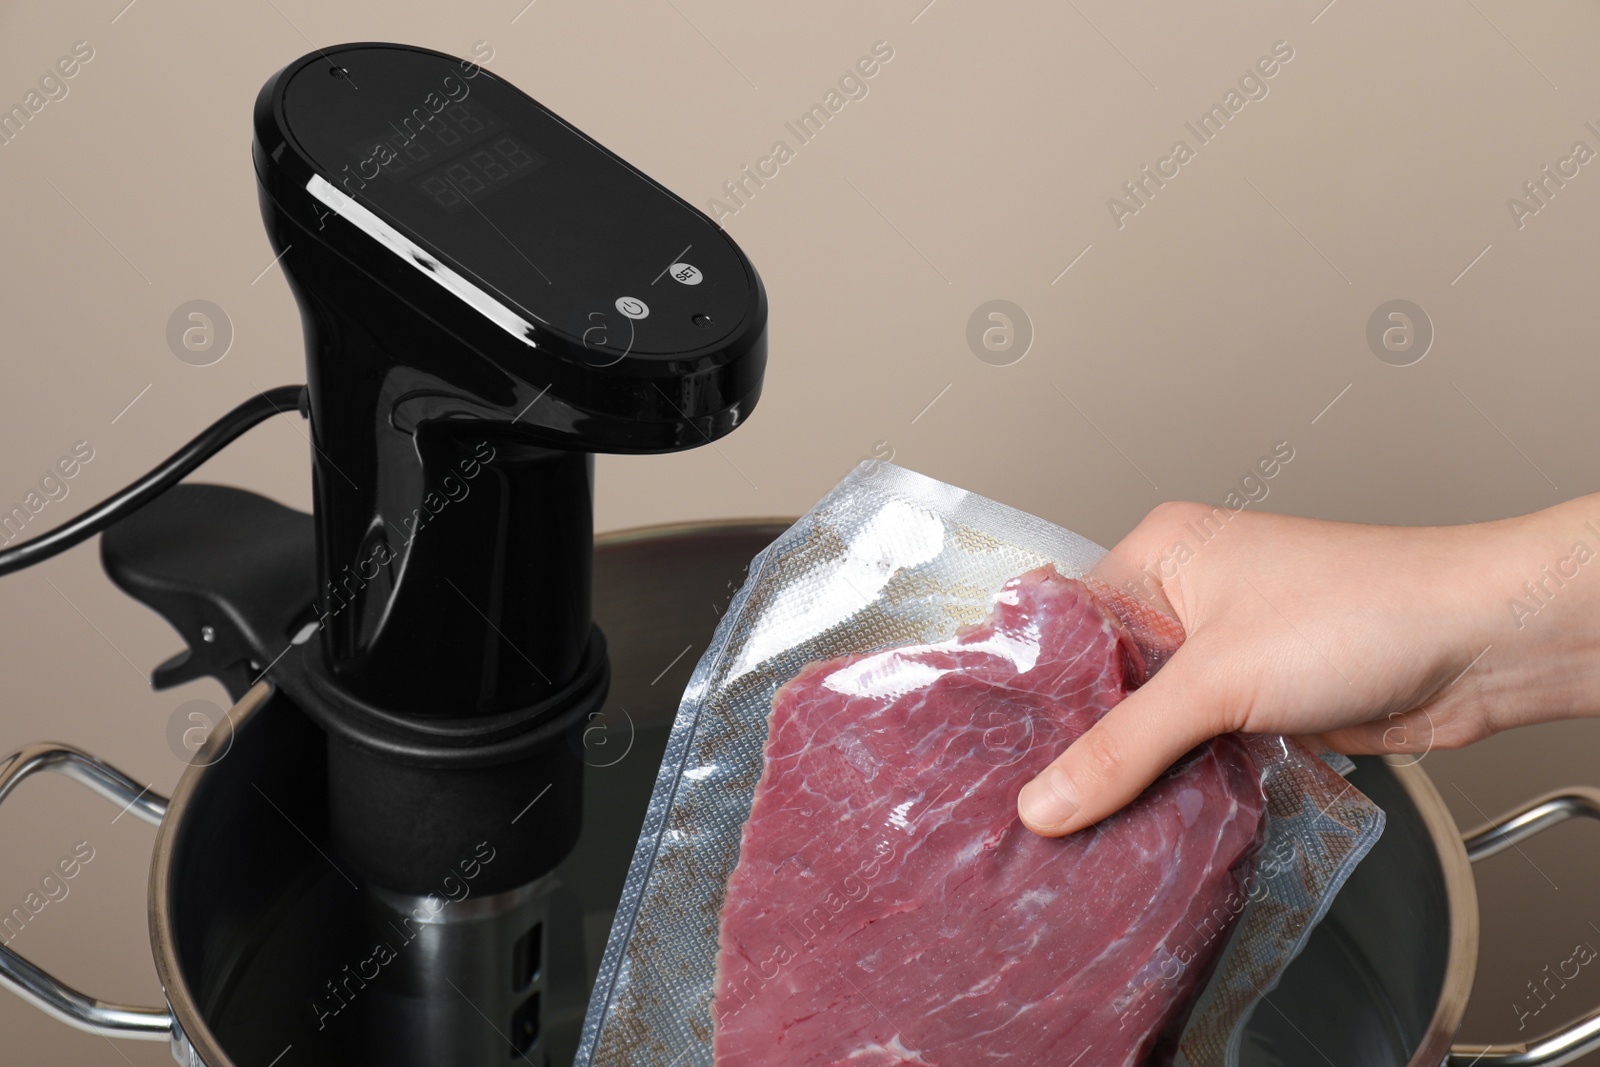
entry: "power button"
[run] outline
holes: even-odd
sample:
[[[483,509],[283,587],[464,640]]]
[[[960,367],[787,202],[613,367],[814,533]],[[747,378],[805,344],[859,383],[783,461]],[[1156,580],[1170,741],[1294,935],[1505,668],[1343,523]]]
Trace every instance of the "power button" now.
[[[641,320],[649,316],[649,308],[644,302],[634,297],[625,296],[617,299],[615,305],[618,311],[626,317],[633,320]]]

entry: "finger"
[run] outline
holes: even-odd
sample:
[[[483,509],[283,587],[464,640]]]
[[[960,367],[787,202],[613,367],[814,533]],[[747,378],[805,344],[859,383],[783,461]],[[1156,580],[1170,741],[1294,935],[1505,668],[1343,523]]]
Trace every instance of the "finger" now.
[[[1315,754],[1332,753],[1339,753],[1344,752],[1330,738],[1329,734],[1300,734],[1298,735],[1291,735],[1291,739]]]
[[[1195,745],[1234,728],[1222,700],[1194,677],[1187,647],[1147,684],[1124,699],[1020,791],[1018,812],[1027,828],[1045,836],[1061,836],[1087,827],[1125,806]]]
[[[1350,755],[1371,755],[1394,754],[1424,755],[1438,743],[1436,724],[1429,708],[1418,708],[1402,713],[1392,713],[1385,718],[1324,733],[1322,739],[1326,746],[1334,751]]]

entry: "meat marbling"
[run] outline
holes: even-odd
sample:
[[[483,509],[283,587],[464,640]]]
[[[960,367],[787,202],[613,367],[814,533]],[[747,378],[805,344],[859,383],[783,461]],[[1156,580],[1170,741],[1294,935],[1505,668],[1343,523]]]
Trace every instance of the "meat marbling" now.
[[[776,694],[763,767],[722,911],[713,1016],[716,1067],[1118,1067],[1169,1063],[1180,1029],[1243,905],[1246,876],[1262,832],[1263,806],[1256,767],[1237,738],[1220,738],[1194,751],[1127,809],[1092,830],[1052,841],[1029,833],[1015,816],[1019,788],[1145,678],[1145,660],[1126,628],[1086,586],[1046,566],[1007,582],[989,618],[946,641],[812,663]]]

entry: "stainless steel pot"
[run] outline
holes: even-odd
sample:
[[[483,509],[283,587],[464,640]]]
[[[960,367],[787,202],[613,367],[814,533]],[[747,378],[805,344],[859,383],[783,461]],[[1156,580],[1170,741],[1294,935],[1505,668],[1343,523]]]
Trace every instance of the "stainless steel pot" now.
[[[62,772],[159,828],[148,889],[151,942],[167,1006],[146,1009],[105,1004],[71,989],[0,946],[0,982],[69,1025],[110,1037],[167,1040],[184,1067],[297,1067],[365,1062],[333,1005],[355,1003],[365,985],[349,976],[368,953],[352,939],[359,896],[325,844],[323,747],[318,729],[262,682],[229,711],[166,801],[90,755],[65,745],[29,745],[0,764],[0,801],[35,771]],[[1525,1067],[1566,1064],[1600,1047],[1600,1011],[1525,1045],[1451,1046],[1470,993],[1478,946],[1478,904],[1470,865],[1573,816],[1600,817],[1600,790],[1570,789],[1534,801],[1462,840],[1440,797],[1420,767],[1363,758],[1352,780],[1389,813],[1385,836],[1349,882],[1302,954],[1251,1020],[1242,1057],[1244,1067],[1298,1067],[1318,1063],[1367,1067]],[[599,538],[596,549],[595,616],[610,640],[615,676],[608,708],[586,735],[586,831],[577,850],[555,875],[542,1020],[544,1046],[557,1067],[570,1062],[590,988],[680,693],[749,559],[788,525],[781,521],[649,528]]]

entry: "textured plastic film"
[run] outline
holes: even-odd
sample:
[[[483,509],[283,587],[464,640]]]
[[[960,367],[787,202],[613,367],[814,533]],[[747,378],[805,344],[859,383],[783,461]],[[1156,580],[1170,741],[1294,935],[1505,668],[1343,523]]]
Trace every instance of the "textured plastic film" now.
[[[1116,619],[1094,641],[1118,640],[1138,647],[1131,660],[1155,670],[1182,636],[1175,623],[1120,588],[1101,547],[1043,520],[891,465],[868,461],[756,558],[691,679],[675,722],[593,994],[577,1062],[581,1067],[713,1067],[720,925],[764,763],[774,697],[812,663],[862,663],[865,653],[931,646],[894,662],[901,681],[934,662],[980,673],[993,659],[931,660],[989,618],[1008,583],[1048,565],[1065,578],[1083,578]],[[1353,867],[1381,832],[1382,814],[1325,763],[1280,738],[1225,739],[1216,748],[1258,776],[1267,815],[1260,844],[1236,845],[1225,896],[1202,926],[1218,938],[1195,967],[1169,960],[1172,937],[1127,975],[1119,973],[1103,1002],[1124,1028],[1130,1018],[1146,1028],[1148,1061],[1219,1067],[1232,1062],[1248,1012],[1278,978]],[[915,1051],[919,1019],[901,1018],[907,1033],[884,1023],[878,1044],[857,1052],[861,1065],[973,1063],[976,1047],[955,1052],[948,1032],[938,1050]],[[969,768],[1008,807],[1020,782],[1003,776],[1034,771],[1004,755],[1016,738],[978,723],[983,745],[945,767]],[[948,802],[907,769],[886,786],[908,797],[890,816],[924,827],[957,825]],[[865,858],[830,900],[842,907],[866,898],[869,879],[909,861],[891,854]],[[984,1062],[1025,1064],[1038,1054],[991,1034]],[[925,985],[983,956],[937,958],[917,949]],[[748,1030],[753,1017],[728,1015],[729,990],[722,989],[721,1017]],[[724,1063],[750,1056],[723,1040]],[[1121,1063],[1114,1055],[1089,1054],[1094,1063]],[[982,943],[1011,963],[1003,944]],[[784,1063],[811,1062],[791,1049]],[[871,899],[894,891],[886,878]]]
[[[1202,993],[1182,1037],[1178,1067],[1236,1067],[1248,1018],[1261,999],[1275,988],[1288,964],[1297,956],[1352,872],[1381,836],[1386,821],[1382,809],[1342,778],[1355,766],[1343,755],[1327,752],[1316,758],[1306,748],[1284,737],[1257,735],[1244,739],[1259,770],[1267,809],[1267,841],[1247,881],[1246,905],[1219,962],[1216,975]]]

